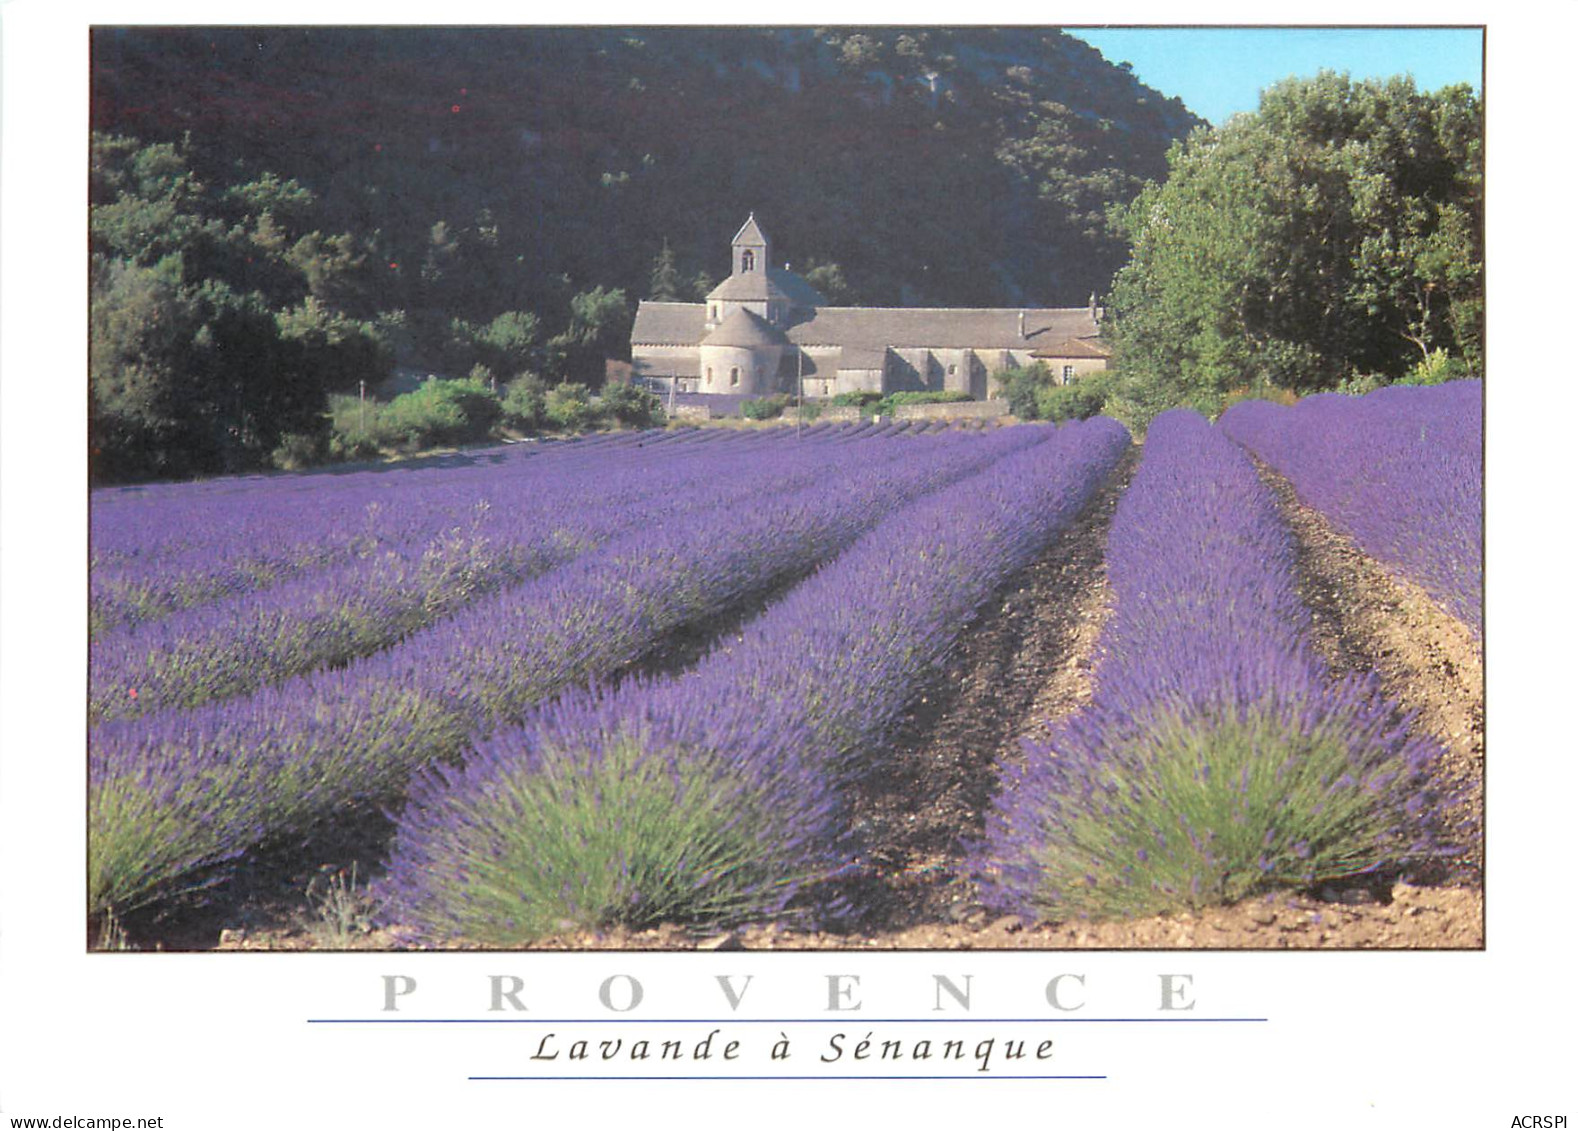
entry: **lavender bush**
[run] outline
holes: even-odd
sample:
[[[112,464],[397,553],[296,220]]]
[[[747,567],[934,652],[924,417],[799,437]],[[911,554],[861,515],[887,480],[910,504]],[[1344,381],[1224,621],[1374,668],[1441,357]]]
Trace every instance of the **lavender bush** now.
[[[811,746],[792,719],[770,720],[737,701],[721,710],[643,710],[624,697],[596,693],[569,696],[536,712],[528,727],[478,742],[461,770],[441,766],[415,783],[402,822],[391,875],[377,892],[381,905],[394,900],[401,920],[431,936],[509,945],[575,927],[617,922],[640,926],[678,919],[730,922],[781,910],[803,883],[826,871],[840,856],[841,800],[830,778],[806,760]]]
[[[848,452],[785,441],[739,448],[733,466],[773,486],[814,471],[809,485],[772,494],[771,504],[741,506],[725,492],[671,522],[636,528],[536,579],[489,597],[377,654],[332,671],[311,674],[222,703],[107,722],[94,729],[90,744],[90,892],[95,914],[149,903],[259,844],[398,796],[412,770],[457,753],[467,736],[482,736],[567,686],[614,672],[657,646],[666,635],[756,596],[849,543],[895,505],[944,486],[1037,439],[1030,429],[991,433],[862,440]],[[829,445],[850,442],[831,431]]]
[[[495,945],[516,945],[557,929],[680,919],[713,923],[776,916],[807,882],[828,876],[849,861],[851,848],[843,785],[881,760],[880,749],[920,681],[947,653],[966,623],[1011,573],[1031,562],[1072,519],[1129,444],[1121,425],[1103,420],[1062,430],[1014,429],[1042,441],[888,517],[728,642],[719,644],[694,670],[672,678],[627,684],[615,693],[572,694],[479,746],[461,770],[439,769],[418,783],[399,825],[383,892],[391,919],[438,937],[458,936]]]
[[[703,441],[693,431],[672,434],[637,434],[618,444],[568,444],[536,459],[510,452],[456,469],[279,477],[257,480],[219,480],[162,487],[95,491],[91,503],[90,635],[97,638],[116,626],[146,623],[182,610],[260,591],[319,570],[394,552],[431,537],[436,528],[473,504],[500,510],[540,496],[582,475],[589,490],[605,469],[634,476],[674,455],[691,455]]]
[[[1408,721],[1381,695],[1374,675],[1333,681],[1309,643],[1309,614],[1297,595],[1292,538],[1248,458],[1203,419],[1185,409],[1158,416],[1148,432],[1144,461],[1113,517],[1107,560],[1116,608],[1103,634],[1092,706],[1027,747],[1026,763],[1006,771],[1002,792],[971,855],[987,905],[1028,918],[1146,914],[1236,900],[1269,889],[1373,872],[1442,851],[1434,835],[1443,802],[1429,784],[1439,747],[1409,734]]]
[[[474,504],[475,483],[425,493],[422,503],[427,525],[421,536],[335,570],[313,572],[281,587],[254,592],[102,636],[90,649],[90,721],[136,716],[167,707],[192,707],[376,652],[487,594],[556,567],[632,528],[671,519],[698,508],[739,505],[823,478],[814,440],[774,464],[775,477],[766,480],[727,449],[692,447],[681,460],[620,461],[618,474],[592,474],[573,466],[567,476],[538,474],[513,492],[494,490]],[[770,450],[760,442],[747,450]]]
[[[1383,388],[1360,398],[1329,394],[1306,398],[1293,408],[1249,401],[1233,407],[1222,417],[1221,428],[1289,479],[1301,500],[1319,511],[1393,572],[1422,586],[1479,635],[1483,632],[1482,546],[1483,542],[1482,382],[1465,380],[1436,386]]]

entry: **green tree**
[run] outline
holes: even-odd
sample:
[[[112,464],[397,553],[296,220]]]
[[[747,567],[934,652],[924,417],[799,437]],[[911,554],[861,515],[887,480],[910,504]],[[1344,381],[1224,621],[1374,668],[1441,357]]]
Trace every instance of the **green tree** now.
[[[323,433],[326,403],[322,352],[306,342],[283,335],[273,312],[254,294],[240,294],[214,279],[195,286],[180,284],[179,259],[172,257],[149,269],[121,259],[103,264],[95,271],[90,301],[90,402],[94,476],[102,480],[177,477],[269,467],[271,455],[287,432],[308,438]]]
[[[662,424],[665,417],[660,398],[651,392],[626,384],[611,384],[604,389],[600,405],[602,412],[622,426],[633,428],[652,428]]]
[[[277,312],[274,317],[280,336],[287,341],[297,343],[303,354],[302,365],[311,370],[319,384],[327,391],[357,391],[362,383],[375,385],[388,377],[393,368],[394,354],[374,325],[350,318],[325,304],[311,294],[300,305]]]
[[[438,220],[430,228],[421,268],[421,279],[431,287],[436,288],[454,270],[459,266],[461,255],[461,242],[446,220]]]
[[[268,213],[288,227],[298,227],[308,222],[317,207],[317,201],[313,193],[293,179],[283,179],[271,172],[266,171],[254,180],[228,188],[220,196],[220,203],[239,216],[252,216]]]
[[[652,301],[669,302],[682,301],[684,285],[676,264],[675,255],[666,239],[654,263],[649,282],[649,297]]]
[[[536,359],[536,348],[541,326],[536,315],[528,311],[507,311],[498,315],[482,330],[477,339],[483,355],[482,361],[498,373],[518,372],[532,364]]]
[[[95,478],[112,481],[161,475],[181,477],[202,469],[207,460],[192,442],[179,374],[182,350],[197,330],[198,317],[180,287],[180,262],[172,258],[155,267],[143,267],[125,258],[99,263],[93,273],[90,297],[89,372],[91,466]]]
[[[1021,419],[1038,419],[1037,394],[1041,389],[1051,387],[1053,383],[1051,372],[1043,362],[1024,367],[1009,367],[996,374],[1010,412]]]
[[[343,306],[365,253],[351,235],[324,235],[313,226],[317,199],[298,183],[265,173],[239,186],[209,188],[189,168],[187,148],[95,133],[90,142],[90,373],[92,473],[99,480],[184,476],[269,467],[277,452],[294,464],[322,445],[327,390],[380,379],[389,372],[390,356],[369,325],[348,315]]]
[[[843,305],[849,303],[851,296],[851,289],[839,264],[835,262],[822,262],[812,259],[808,264],[803,276],[827,301],[829,305]]]
[[[524,431],[533,431],[542,427],[545,421],[547,386],[536,374],[522,373],[508,384],[502,400],[502,420],[507,426]]]
[[[598,287],[578,293],[570,299],[570,314],[568,327],[548,342],[548,368],[577,383],[600,387],[603,379],[605,359],[627,353],[631,321],[631,313],[623,290]]]
[[[595,425],[598,420],[597,406],[592,403],[591,390],[585,384],[565,382],[552,387],[545,396],[544,417],[549,426],[566,431],[582,431]]]
[[[168,143],[142,145],[138,140],[94,132],[90,139],[90,247],[102,257],[126,259],[146,268],[174,254],[189,260],[211,258],[213,246],[228,238],[225,223],[204,214],[208,189],[189,168],[185,150]]]
[[[408,362],[414,349],[414,337],[406,311],[401,309],[379,311],[371,323],[372,332],[386,352],[396,364]]]
[[[360,305],[367,288],[364,275],[368,257],[367,249],[349,234],[326,236],[315,229],[297,240],[282,256],[283,260],[297,271],[311,296],[346,310]]]
[[[485,366],[496,374],[518,372],[536,366],[542,359],[538,341],[540,326],[538,318],[529,311],[505,311],[486,324],[473,324],[461,318],[450,319],[448,336],[441,354],[442,365],[447,370],[457,372],[478,364]]]
[[[857,33],[846,36],[839,45],[840,57],[842,63],[851,68],[871,68],[880,67],[886,61],[886,47],[881,38]]]
[[[193,291],[204,321],[182,363],[182,386],[212,434],[212,444],[219,457],[218,471],[233,472],[271,466],[270,456],[286,433],[311,436],[324,431],[327,404],[325,375],[331,365],[325,342],[283,335],[276,314],[257,293],[239,294],[221,282],[205,281]],[[371,359],[377,357],[376,345],[357,335]],[[347,356],[359,347],[351,344]]]
[[[993,156],[1026,199],[1025,210],[1036,243],[1044,249],[1060,294],[1079,295],[1108,287],[1112,269],[1123,259],[1124,243],[1108,214],[1109,205],[1132,200],[1143,187],[1145,166],[1135,160],[1128,141],[1104,119],[1092,126],[1087,118],[1061,102],[1036,98],[1027,93],[1014,129],[1001,139]]]
[[[1257,384],[1302,391],[1333,388],[1363,372],[1399,377],[1440,349],[1477,366],[1482,335],[1483,163],[1478,100],[1466,86],[1421,93],[1409,77],[1358,82],[1324,71],[1314,79],[1290,79],[1264,92],[1258,112],[1235,117],[1219,130],[1200,130],[1169,153],[1167,181],[1151,185],[1112,218],[1132,243],[1131,259],[1114,282],[1109,311],[1118,380],[1112,392],[1137,424],[1172,404],[1188,404],[1208,412],[1218,410],[1231,390]]]
[[[572,297],[570,307],[570,323],[565,335],[569,341],[578,345],[614,346],[629,333],[630,325],[630,312],[624,291],[598,286],[589,291],[579,293]]]

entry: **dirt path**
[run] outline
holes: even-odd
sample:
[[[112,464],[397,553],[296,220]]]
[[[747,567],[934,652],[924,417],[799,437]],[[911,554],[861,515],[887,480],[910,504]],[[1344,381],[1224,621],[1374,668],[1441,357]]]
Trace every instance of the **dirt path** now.
[[[919,694],[894,740],[883,772],[862,783],[854,799],[856,828],[868,845],[876,875],[846,885],[849,901],[866,912],[851,926],[863,935],[926,930],[981,915],[974,887],[960,871],[961,839],[979,834],[997,785],[1002,761],[1017,759],[1027,720],[1063,717],[1090,699],[1093,650],[1109,604],[1104,567],[1105,543],[1114,508],[1138,461],[1139,448],[1133,448],[1049,552],[1003,586],[963,638],[948,668]]]
[[[1262,464],[1261,475],[1275,493],[1300,546],[1300,589],[1314,617],[1317,644],[1334,673],[1377,671],[1386,695],[1407,711],[1417,712],[1415,729],[1439,739],[1446,753],[1437,784],[1458,798],[1452,818],[1453,830],[1468,849],[1456,867],[1430,878],[1481,883],[1483,875],[1484,747],[1484,678],[1482,653],[1470,628],[1445,612],[1421,588],[1394,577],[1335,529],[1318,512],[1300,503],[1288,481]]]

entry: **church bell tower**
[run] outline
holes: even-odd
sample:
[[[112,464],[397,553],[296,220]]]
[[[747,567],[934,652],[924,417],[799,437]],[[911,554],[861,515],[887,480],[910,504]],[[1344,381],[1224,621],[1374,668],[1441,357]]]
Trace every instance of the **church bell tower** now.
[[[765,274],[770,264],[770,242],[751,214],[732,240],[733,254],[733,275],[741,275],[755,273]]]

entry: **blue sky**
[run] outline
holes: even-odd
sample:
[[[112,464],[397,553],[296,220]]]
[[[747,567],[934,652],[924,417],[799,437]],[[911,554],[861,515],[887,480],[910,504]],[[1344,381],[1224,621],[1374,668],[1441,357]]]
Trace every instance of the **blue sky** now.
[[[1481,90],[1482,32],[1477,28],[1160,28],[1066,29],[1095,47],[1111,62],[1131,62],[1137,78],[1162,93],[1179,96],[1192,111],[1219,126],[1232,113],[1255,110],[1261,89],[1289,75],[1311,76],[1321,69],[1347,71],[1355,79],[1411,73],[1421,89],[1434,90],[1448,84],[1467,82]]]

